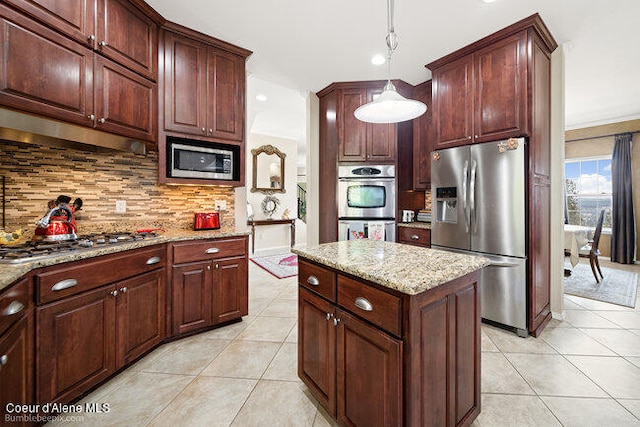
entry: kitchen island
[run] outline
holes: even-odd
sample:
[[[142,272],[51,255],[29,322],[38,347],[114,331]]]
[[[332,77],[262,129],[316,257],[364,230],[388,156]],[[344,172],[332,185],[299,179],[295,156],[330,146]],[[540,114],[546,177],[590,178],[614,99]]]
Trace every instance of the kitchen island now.
[[[292,249],[299,257],[298,375],[325,409],[343,425],[368,426],[469,426],[480,412],[480,269],[489,263],[485,258],[441,251],[401,244],[364,239],[323,244],[318,246]]]

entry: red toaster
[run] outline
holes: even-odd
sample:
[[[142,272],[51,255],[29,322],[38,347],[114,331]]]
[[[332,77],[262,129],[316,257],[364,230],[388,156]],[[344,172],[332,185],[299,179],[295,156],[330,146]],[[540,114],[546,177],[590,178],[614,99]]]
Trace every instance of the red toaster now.
[[[194,213],[194,230],[213,230],[220,229],[220,216],[218,212],[205,212],[201,213]]]

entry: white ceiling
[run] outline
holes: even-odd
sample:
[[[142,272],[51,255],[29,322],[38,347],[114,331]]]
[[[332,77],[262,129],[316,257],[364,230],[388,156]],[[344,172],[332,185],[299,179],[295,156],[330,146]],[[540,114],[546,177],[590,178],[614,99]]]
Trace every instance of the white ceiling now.
[[[394,56],[391,76],[415,85],[430,78],[430,73],[424,65],[534,13],[540,14],[558,43],[564,46],[566,55],[566,128],[570,129],[640,117],[640,0],[496,0],[490,5],[478,0],[395,0],[395,27],[400,39],[399,47]],[[146,0],[167,19],[254,51],[248,62],[250,96],[248,102],[251,117],[258,117],[255,108],[266,110],[267,106],[256,106],[251,93],[256,93],[281,87],[292,93],[316,92],[333,82],[380,79],[386,79],[386,66],[373,66],[369,60],[375,53],[385,53],[386,17],[386,0],[326,0],[320,1],[266,0]],[[299,115],[281,103],[271,114],[273,118]]]

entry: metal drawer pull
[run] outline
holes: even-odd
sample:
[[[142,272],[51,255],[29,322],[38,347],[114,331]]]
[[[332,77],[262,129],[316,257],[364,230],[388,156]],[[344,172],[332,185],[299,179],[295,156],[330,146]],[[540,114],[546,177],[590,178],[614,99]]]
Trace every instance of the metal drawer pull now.
[[[362,297],[359,297],[355,299],[355,306],[365,311],[373,311],[373,307],[371,303],[366,299]]]
[[[122,287],[120,290],[121,293],[126,293],[128,289],[127,287]]]
[[[53,285],[51,289],[53,291],[59,291],[73,287],[77,285],[78,281],[75,279],[67,279],[60,281]]]
[[[418,235],[414,234],[411,237],[411,239],[415,240],[419,240],[421,238]]]
[[[5,354],[0,357],[0,365],[6,365],[8,362],[8,356]]]
[[[25,307],[21,302],[17,301],[12,301],[2,314],[6,316],[11,316],[16,314],[22,311]]]
[[[159,263],[161,260],[161,258],[157,256],[155,256],[150,258],[146,261],[147,266],[148,265],[151,265]]]
[[[213,247],[212,248],[208,248],[204,253],[211,254],[219,253],[219,248]]]
[[[312,275],[308,277],[307,282],[310,285],[314,286],[318,286],[320,285],[320,281],[319,280],[316,276]]]

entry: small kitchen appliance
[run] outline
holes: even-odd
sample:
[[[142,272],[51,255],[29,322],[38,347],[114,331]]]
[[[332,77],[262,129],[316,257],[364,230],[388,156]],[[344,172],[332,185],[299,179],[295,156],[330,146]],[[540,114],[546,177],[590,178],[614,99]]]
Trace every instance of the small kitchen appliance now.
[[[415,212],[411,210],[403,210],[402,215],[402,222],[407,223],[413,222],[415,217]]]
[[[44,236],[45,240],[53,241],[64,240],[69,240],[77,238],[76,232],[77,228],[76,223],[75,213],[81,209],[83,203],[80,198],[76,198],[72,204],[69,204],[71,200],[70,196],[60,195],[55,201],[53,200],[48,203],[49,210],[47,214],[36,223],[37,227],[35,231],[35,236]]]
[[[222,144],[205,144],[180,138],[167,137],[167,177],[218,180],[233,180],[239,178],[239,152],[237,147],[229,146]]]
[[[220,214],[217,212],[203,212],[199,213],[194,213],[194,230],[213,230],[220,229]]]

